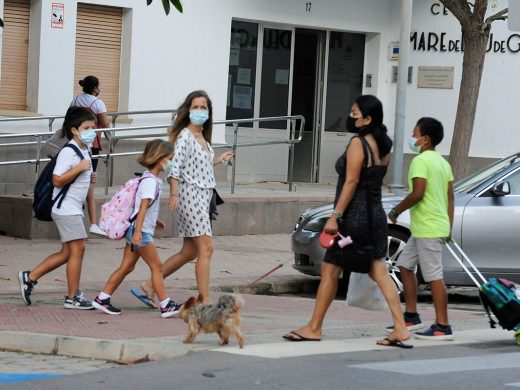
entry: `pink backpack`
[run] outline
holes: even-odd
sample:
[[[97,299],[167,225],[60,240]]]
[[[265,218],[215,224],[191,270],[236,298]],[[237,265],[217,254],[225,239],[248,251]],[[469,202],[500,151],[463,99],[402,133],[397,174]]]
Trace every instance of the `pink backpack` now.
[[[103,204],[101,210],[101,214],[99,226],[107,233],[108,238],[118,240],[124,237],[126,232],[136,218],[136,216],[132,217],[134,211],[136,194],[141,181],[146,178],[156,178],[151,173],[145,172],[141,177],[128,180],[114,195],[111,200]],[[150,203],[149,208],[156,201],[159,194],[159,186],[157,186],[156,196],[154,200]]]

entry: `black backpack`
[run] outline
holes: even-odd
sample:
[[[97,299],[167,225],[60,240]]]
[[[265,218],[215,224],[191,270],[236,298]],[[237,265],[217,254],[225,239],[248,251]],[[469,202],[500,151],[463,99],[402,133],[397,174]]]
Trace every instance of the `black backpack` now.
[[[52,183],[53,173],[59,153],[58,152],[51,160],[40,174],[34,188],[34,194],[33,209],[36,219],[43,221],[52,221],[51,212],[54,204],[59,200],[57,208],[60,208],[63,200],[65,197],[70,187],[76,178],[64,186],[58,194],[55,199],[52,199],[53,191],[54,187]],[[81,152],[75,145],[68,143],[64,147],[69,147],[73,149],[81,160],[85,158]]]

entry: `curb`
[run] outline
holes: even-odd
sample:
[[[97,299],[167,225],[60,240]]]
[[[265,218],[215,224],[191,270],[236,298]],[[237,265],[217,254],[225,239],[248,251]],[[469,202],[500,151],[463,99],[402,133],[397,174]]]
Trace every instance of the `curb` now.
[[[290,278],[287,280],[256,283],[253,285],[221,285],[213,287],[212,290],[216,292],[229,293],[238,293],[256,295],[271,295],[294,294],[315,294],[318,288],[320,279],[316,278],[303,279],[297,278]]]
[[[172,339],[158,338],[158,340],[143,339],[129,340],[120,340],[98,339],[82,337],[25,332],[0,331],[0,350],[41,354],[66,356],[118,362],[141,359],[148,355],[149,360],[155,360],[184,355],[194,351],[215,348],[210,345],[206,348],[195,348],[184,345],[180,339]]]

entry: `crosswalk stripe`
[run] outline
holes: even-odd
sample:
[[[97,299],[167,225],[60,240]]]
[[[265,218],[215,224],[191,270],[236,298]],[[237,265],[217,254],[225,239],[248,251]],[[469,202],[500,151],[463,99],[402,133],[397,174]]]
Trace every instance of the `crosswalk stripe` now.
[[[333,340],[323,340],[319,342],[310,341],[306,342],[284,342],[265,344],[247,345],[247,338],[245,347],[242,350],[235,346],[213,349],[212,351],[241,355],[273,359],[317,355],[368,351],[391,350],[395,351],[395,347],[378,346],[375,341],[384,337],[361,337],[356,338]],[[479,329],[475,330],[470,330],[453,332],[455,339],[451,341],[428,340],[410,339],[407,343],[412,344],[416,347],[441,346],[468,344],[509,340],[513,343],[512,333],[501,329]]]
[[[411,360],[402,360],[398,362],[379,362],[350,365],[348,367],[360,368],[412,375],[426,375],[450,373],[468,371],[485,370],[506,369],[511,368],[516,369],[520,368],[520,351],[513,353],[491,353],[479,356],[467,356],[451,358]]]

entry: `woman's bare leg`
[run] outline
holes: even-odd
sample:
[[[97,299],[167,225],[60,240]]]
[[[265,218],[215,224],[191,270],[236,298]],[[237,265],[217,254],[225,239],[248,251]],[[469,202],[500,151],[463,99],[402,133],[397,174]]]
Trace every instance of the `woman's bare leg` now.
[[[306,325],[294,331],[304,337],[314,339],[322,339],[322,334],[321,330],[326,313],[337,292],[339,275],[340,277],[342,270],[340,267],[329,263],[323,262],[321,264],[321,279],[316,297],[314,310],[311,319]]]

